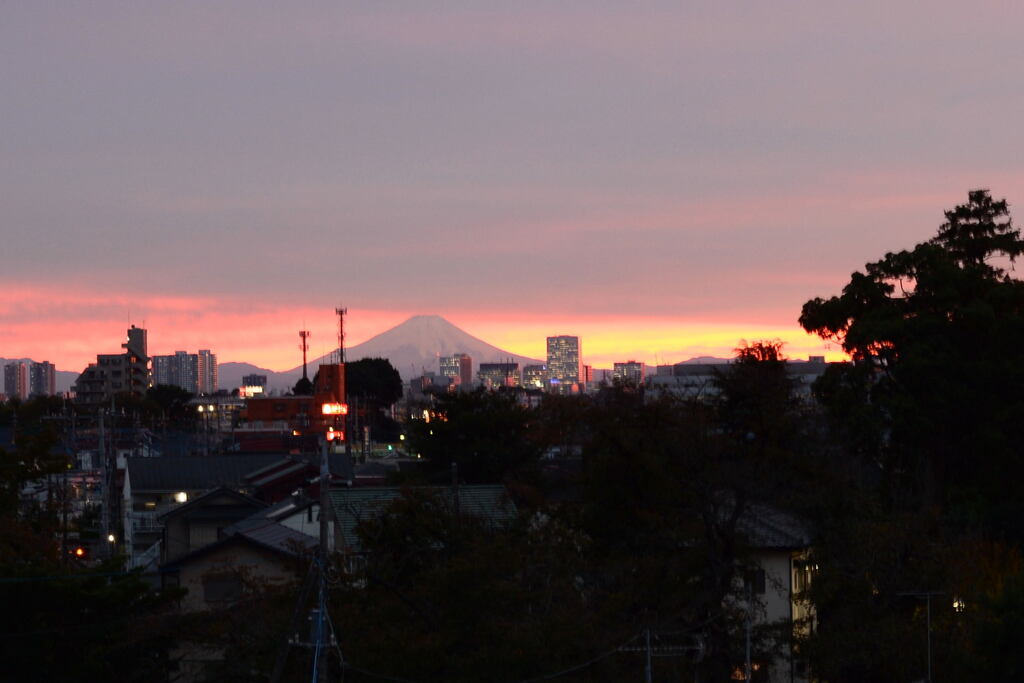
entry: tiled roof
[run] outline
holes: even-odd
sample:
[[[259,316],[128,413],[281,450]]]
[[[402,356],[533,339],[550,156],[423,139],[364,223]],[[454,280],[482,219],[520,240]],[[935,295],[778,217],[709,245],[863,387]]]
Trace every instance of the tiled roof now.
[[[320,454],[314,455],[289,455],[286,462],[282,459],[278,461],[247,474],[246,478],[255,487],[263,486],[282,477],[294,474],[307,469],[318,476],[320,464]],[[328,455],[328,467],[332,477],[352,482],[353,474],[353,467],[351,459],[343,453],[333,453]]]
[[[303,550],[312,550],[320,544],[317,538],[290,528],[275,522],[238,530],[236,534],[269,549],[288,555],[296,555]]]
[[[317,538],[290,528],[261,516],[267,510],[263,510],[224,529],[219,540],[197,549],[161,566],[161,571],[174,571],[181,565],[191,560],[232,543],[245,543],[254,545],[278,554],[294,557],[299,556],[302,552],[315,549],[319,542]]]
[[[266,504],[231,488],[226,486],[221,486],[196,497],[184,504],[176,506],[159,516],[165,518],[183,516],[193,519],[199,517],[222,516],[226,513],[228,517],[243,512],[248,516],[255,509],[266,507]],[[227,497],[235,499],[240,504],[232,505],[212,505],[208,502],[217,497]]]
[[[811,533],[806,523],[794,516],[766,504],[750,504],[737,521],[737,531],[744,536],[752,547],[763,549],[796,549],[808,547],[811,543]]]
[[[133,491],[151,490],[156,491],[198,490],[211,489],[220,486],[239,487],[248,473],[283,459],[282,455],[222,455],[216,456],[160,457],[128,457],[127,468]]]

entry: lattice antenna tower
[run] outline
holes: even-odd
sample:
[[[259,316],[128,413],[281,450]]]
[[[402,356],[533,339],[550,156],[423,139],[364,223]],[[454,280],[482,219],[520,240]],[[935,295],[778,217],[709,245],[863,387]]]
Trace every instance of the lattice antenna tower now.
[[[304,380],[308,381],[307,364],[307,352],[309,347],[308,340],[311,335],[310,331],[306,330],[300,330],[299,335],[301,341],[299,347],[302,351],[303,357],[303,373],[302,375]]]
[[[345,357],[345,347],[344,342],[345,338],[344,329],[344,318],[347,313],[347,308],[343,307],[337,307],[335,311],[339,319],[338,344],[338,360],[339,364],[343,364],[346,362]]]

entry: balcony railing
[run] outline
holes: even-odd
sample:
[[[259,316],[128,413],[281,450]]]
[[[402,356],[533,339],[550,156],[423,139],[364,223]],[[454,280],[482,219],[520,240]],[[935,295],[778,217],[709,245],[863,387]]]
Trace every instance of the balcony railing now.
[[[152,512],[133,512],[129,513],[132,528],[134,532],[153,532],[163,530],[163,524],[157,518],[158,512],[154,511]]]

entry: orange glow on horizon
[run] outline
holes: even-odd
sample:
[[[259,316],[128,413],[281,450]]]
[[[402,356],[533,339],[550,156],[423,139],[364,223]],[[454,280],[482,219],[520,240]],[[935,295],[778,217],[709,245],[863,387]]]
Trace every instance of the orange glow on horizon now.
[[[546,355],[546,337],[560,334],[579,335],[585,364],[598,368],[611,368],[613,363],[636,359],[651,366],[672,364],[702,356],[733,358],[736,348],[744,343],[765,340],[781,340],[786,358],[805,361],[809,355],[824,356],[829,361],[847,360],[847,355],[838,346],[806,333],[796,325],[789,326],[753,323],[749,324],[682,320],[678,318],[623,317],[613,318],[566,320],[563,324],[553,325],[547,322],[509,323],[488,320],[465,324],[467,331],[505,350],[532,358],[544,359]]]
[[[5,331],[0,356],[52,361],[60,370],[79,372],[100,353],[118,353],[125,331],[133,323],[148,330],[150,355],[169,354],[177,350],[212,349],[221,363],[241,361],[279,372],[301,365],[298,330],[311,330],[310,361],[336,349],[337,323],[332,307],[297,306],[276,302],[253,303],[240,298],[188,297],[119,297],[110,293],[22,288],[6,288],[0,295],[0,321]],[[742,341],[782,340],[786,357],[800,361],[810,355],[824,355],[828,361],[847,358],[840,348],[805,333],[796,324],[723,322],[719,320],[690,320],[677,317],[569,315],[561,317],[505,309],[500,316],[473,311],[441,311],[437,312],[470,334],[508,352],[542,360],[546,357],[546,337],[561,334],[580,335],[584,362],[596,368],[610,368],[615,361],[638,360],[651,365],[675,363],[699,356],[731,357]],[[400,323],[417,312],[350,308],[346,323],[346,344],[350,348]]]

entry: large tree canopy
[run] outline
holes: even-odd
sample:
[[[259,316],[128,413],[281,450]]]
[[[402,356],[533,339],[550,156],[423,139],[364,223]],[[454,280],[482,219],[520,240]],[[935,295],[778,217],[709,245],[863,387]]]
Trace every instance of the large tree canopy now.
[[[1019,479],[1024,472],[1020,446],[1024,432],[1024,285],[1012,273],[1013,261],[1024,252],[1024,241],[1010,220],[1006,201],[994,201],[986,190],[970,191],[968,203],[946,212],[946,220],[935,237],[907,251],[892,253],[854,273],[841,295],[805,303],[800,325],[824,338],[839,341],[855,362],[842,379],[832,378],[833,397],[857,395],[870,406],[881,436],[877,441],[877,460],[899,484],[894,494],[914,503],[950,504],[968,518],[980,515],[1024,539],[1024,509],[1007,494],[1005,482]],[[846,391],[859,382],[861,391]]]
[[[921,603],[907,593],[937,591],[944,597],[932,604],[932,626],[941,648],[935,652],[936,671],[944,671],[944,680],[1012,678],[1020,659],[1007,653],[993,658],[991,643],[1004,642],[1020,629],[1019,587],[1024,584],[1019,552],[1024,540],[1024,506],[1014,486],[1024,473],[1024,286],[1013,274],[1014,260],[1024,252],[1024,242],[1010,220],[1006,201],[994,201],[987,190],[970,191],[967,203],[945,213],[946,220],[934,237],[906,251],[894,252],[854,273],[840,295],[806,302],[799,322],[808,331],[841,344],[854,363],[833,366],[815,388],[830,421],[838,457],[829,468],[835,477],[850,472],[818,515],[821,537],[814,551],[821,568],[809,593],[819,616],[819,629],[803,644],[817,674],[826,680],[906,680],[923,670],[923,653],[908,660],[907,653],[918,649],[923,621]],[[952,609],[946,596],[956,596],[960,608]]]
[[[365,358],[345,364],[345,376],[348,396],[372,402],[376,405],[383,407],[391,405],[402,397],[403,386],[399,373],[386,358]]]

